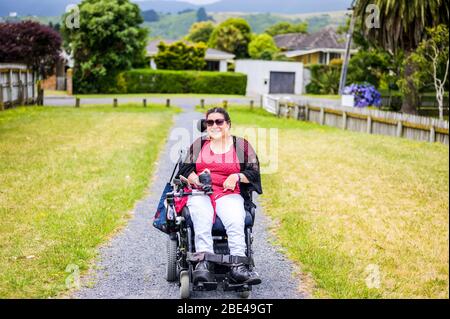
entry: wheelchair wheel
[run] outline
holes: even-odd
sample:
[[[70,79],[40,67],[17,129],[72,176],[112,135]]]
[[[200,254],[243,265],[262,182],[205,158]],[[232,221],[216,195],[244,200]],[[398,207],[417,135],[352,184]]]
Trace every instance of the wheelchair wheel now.
[[[167,243],[167,268],[166,277],[167,281],[172,282],[177,280],[177,251],[178,243],[177,239],[172,239],[170,237]]]
[[[180,272],[180,298],[183,299],[188,299],[190,296],[190,283],[189,272],[185,270],[184,270]]]
[[[249,298],[250,294],[250,291],[246,290],[248,291],[241,291],[239,294],[240,297],[244,299],[245,299]]]

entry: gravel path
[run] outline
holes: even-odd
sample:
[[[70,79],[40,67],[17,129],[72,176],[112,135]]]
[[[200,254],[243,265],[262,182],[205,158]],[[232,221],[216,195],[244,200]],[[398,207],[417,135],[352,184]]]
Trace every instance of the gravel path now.
[[[160,194],[174,167],[169,156],[170,147],[178,142],[169,138],[157,164],[155,176],[159,179],[154,179],[148,196],[137,204],[134,210],[134,215],[125,228],[106,245],[100,248],[99,260],[94,270],[83,279],[83,287],[73,294],[72,298],[149,298],[153,299],[164,298],[179,298],[179,288],[177,283],[168,283],[165,279],[166,253],[166,246],[167,236],[152,226],[152,217],[158,202]],[[254,286],[250,298],[260,298],[289,299],[303,298],[308,297],[299,291],[299,282],[298,275],[294,278],[294,266],[277,248],[270,243],[272,239],[267,229],[268,219],[258,207],[254,231],[254,245],[256,269],[262,278],[262,284]],[[193,110],[194,103],[178,104],[186,111],[177,115],[175,121],[175,128],[186,128],[192,132],[193,121],[200,118],[201,114]],[[237,292],[223,292],[219,287],[218,291],[202,292],[192,292],[192,298],[211,298],[215,299],[238,298]]]

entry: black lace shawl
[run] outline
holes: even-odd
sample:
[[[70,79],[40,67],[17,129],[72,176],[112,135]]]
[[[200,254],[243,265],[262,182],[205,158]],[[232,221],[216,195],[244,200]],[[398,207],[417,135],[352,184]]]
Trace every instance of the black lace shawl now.
[[[239,184],[241,196],[243,197],[246,209],[250,209],[251,206],[255,207],[252,201],[252,192],[255,191],[259,194],[262,194],[259,160],[257,155],[250,143],[244,138],[233,136],[233,142],[240,164],[240,172],[246,176],[250,183],[241,183]],[[181,175],[187,178],[194,170],[196,173],[196,161],[204,144],[206,141],[206,136],[202,136],[195,141],[190,147],[183,162],[180,165],[178,173],[176,175],[177,179]]]

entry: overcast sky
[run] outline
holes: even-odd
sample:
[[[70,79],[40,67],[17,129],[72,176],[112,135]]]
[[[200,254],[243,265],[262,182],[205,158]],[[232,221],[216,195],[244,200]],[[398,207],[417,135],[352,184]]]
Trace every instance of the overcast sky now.
[[[218,0],[163,0],[166,1],[176,1],[187,2],[198,5],[202,5],[212,3],[220,1]],[[134,0],[138,2],[141,1],[147,1],[145,0]]]
[[[179,0],[182,1],[192,3],[198,5],[208,4],[211,3],[219,1],[220,0]]]

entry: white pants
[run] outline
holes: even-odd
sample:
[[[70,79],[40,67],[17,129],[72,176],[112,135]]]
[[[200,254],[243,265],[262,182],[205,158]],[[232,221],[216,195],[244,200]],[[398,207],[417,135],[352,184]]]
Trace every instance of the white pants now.
[[[240,194],[228,194],[216,200],[216,213],[220,218],[226,230],[228,239],[228,244],[231,255],[242,256],[246,256],[245,230],[245,217],[244,200]],[[206,195],[200,195],[196,196],[189,196],[187,204],[194,227],[195,235],[195,247],[197,252],[207,252],[214,253],[213,246],[212,229],[214,212],[210,198]]]

